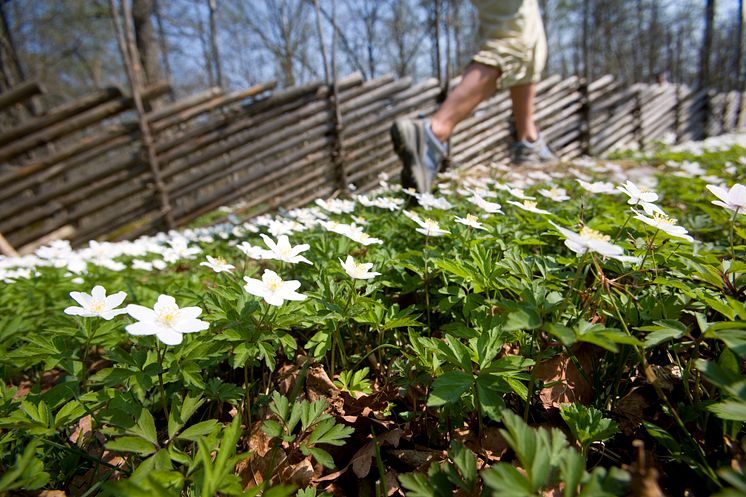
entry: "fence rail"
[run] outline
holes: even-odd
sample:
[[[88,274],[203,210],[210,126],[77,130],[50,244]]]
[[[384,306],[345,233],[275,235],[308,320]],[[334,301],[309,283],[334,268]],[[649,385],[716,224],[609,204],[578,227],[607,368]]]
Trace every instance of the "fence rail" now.
[[[345,179],[364,191],[376,185],[379,172],[396,174],[400,166],[387,138],[389,126],[398,117],[433,113],[442,88],[432,79],[415,84],[409,79],[387,76],[364,82],[358,73],[339,80],[336,108],[331,87],[321,82],[275,91],[272,82],[227,94],[213,88],[144,114],[154,142],[160,173],[176,225],[183,225],[222,205],[242,200],[242,212],[256,214],[276,208],[298,206],[316,197],[346,191]],[[116,88],[105,88],[15,125],[0,127],[0,232],[12,246],[30,250],[36,242],[62,232],[77,245],[93,237],[130,237],[164,228],[164,219],[131,97]],[[535,116],[543,135],[564,160],[587,154],[600,155],[628,146],[644,148],[669,133],[679,141],[702,138],[746,127],[743,94],[696,91],[681,85],[625,85],[608,75],[589,83],[575,76],[565,79],[555,76],[538,83]],[[465,169],[486,161],[507,159],[509,153],[511,105],[503,91],[479,106],[475,113],[458,126],[451,142],[451,162]],[[8,112],[44,91],[39,85],[27,83],[0,96],[0,112]],[[143,90],[143,100],[150,103],[170,90],[163,82]]]

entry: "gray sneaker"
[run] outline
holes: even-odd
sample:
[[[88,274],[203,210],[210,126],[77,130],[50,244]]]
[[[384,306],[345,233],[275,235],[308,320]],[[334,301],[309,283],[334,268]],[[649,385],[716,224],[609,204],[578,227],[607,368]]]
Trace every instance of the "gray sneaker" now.
[[[423,119],[415,120],[405,119],[396,120],[390,129],[390,133],[394,148],[402,163],[401,183],[403,188],[414,188],[420,193],[431,193],[432,185],[439,169],[440,165],[446,154],[445,146],[438,141],[429,129],[429,121]]]
[[[555,165],[559,163],[559,159],[555,153],[550,149],[540,134],[535,142],[521,141],[514,143],[512,150],[512,165]]]

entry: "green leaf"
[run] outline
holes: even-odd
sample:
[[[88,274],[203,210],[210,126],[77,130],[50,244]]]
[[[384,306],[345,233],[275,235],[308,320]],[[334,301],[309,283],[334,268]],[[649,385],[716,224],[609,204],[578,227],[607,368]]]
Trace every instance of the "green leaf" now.
[[[322,449],[317,447],[307,447],[303,454],[313,456],[317,461],[325,467],[329,469],[333,469],[336,467],[333,459],[329,453]]]
[[[505,407],[505,403],[502,395],[505,389],[504,379],[499,377],[483,373],[476,378],[476,386],[481,412],[486,415],[491,419],[499,422],[502,418],[501,412]]]
[[[529,330],[538,328],[542,325],[542,321],[537,311],[533,308],[527,307],[523,307],[508,314],[507,321],[503,328],[506,331]]]
[[[742,421],[746,421],[746,402],[731,400],[727,401],[721,402],[710,405],[706,408],[720,418],[725,420]]]
[[[562,404],[560,407],[560,415],[567,424],[576,440],[580,443],[582,447],[587,448],[592,442],[606,440],[618,432],[618,424],[611,419],[604,418],[602,412],[590,406],[587,407],[578,403],[572,404]]]
[[[146,456],[152,454],[156,451],[156,447],[153,444],[142,438],[137,436],[123,436],[106,443],[106,449],[124,452],[131,452],[136,453],[142,456]]]
[[[482,473],[482,477],[486,487],[490,489],[492,497],[528,497],[534,495],[531,484],[527,478],[513,466],[505,463],[499,463]]]
[[[421,473],[406,473],[399,475],[399,479],[402,485],[407,491],[407,497],[436,497],[436,493],[435,490],[430,482],[428,475]]]
[[[339,446],[344,444],[344,440],[350,436],[354,432],[354,428],[346,426],[341,424],[337,424],[333,418],[329,418],[322,421],[316,426],[308,438],[308,442],[313,445],[320,444],[327,444]]]
[[[636,328],[641,331],[649,331],[645,338],[644,343],[645,348],[650,348],[668,340],[681,338],[688,331],[686,325],[678,321],[672,320],[662,320],[660,321],[655,321],[655,326],[647,326]]]
[[[451,442],[448,453],[449,457],[453,462],[457,469],[460,476],[455,482],[461,489],[469,491],[473,490],[476,483],[477,471],[476,458],[473,452],[459,442],[455,440]],[[452,476],[457,477],[457,475]]]
[[[215,419],[210,419],[190,426],[181,432],[176,438],[194,441],[198,440],[197,439],[210,434],[220,425]]]
[[[432,390],[428,399],[427,406],[438,406],[458,401],[461,397],[472,385],[474,378],[471,374],[459,371],[450,371],[435,379],[432,386]]]

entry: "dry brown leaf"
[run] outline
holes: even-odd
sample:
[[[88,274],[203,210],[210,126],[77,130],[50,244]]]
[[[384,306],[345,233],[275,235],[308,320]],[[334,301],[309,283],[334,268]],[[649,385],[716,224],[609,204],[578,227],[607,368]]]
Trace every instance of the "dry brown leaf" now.
[[[303,488],[309,485],[314,477],[316,472],[309,456],[299,462],[285,467],[279,473],[278,477],[280,482],[287,483],[291,483],[301,488]]]
[[[352,458],[351,463],[353,471],[358,478],[365,478],[369,473],[375,453],[375,444],[378,443],[379,447],[386,445],[390,445],[397,448],[402,435],[401,429],[395,429],[374,437],[376,438],[365,444],[362,448],[358,450]]]
[[[537,379],[546,384],[552,384],[551,386],[542,388],[539,394],[540,402],[545,409],[558,409],[561,404],[577,402],[588,404],[593,400],[593,393],[592,385],[574,363],[571,357],[564,353],[560,353],[552,358],[541,362],[534,367],[532,373]],[[587,346],[573,347],[573,353],[586,376],[592,376],[594,362],[598,354],[594,347]]]
[[[74,444],[78,443],[78,445],[83,444],[86,440],[92,436],[92,419],[91,415],[87,415],[79,420],[74,430],[69,437],[69,441]]]
[[[447,456],[447,452],[427,449],[420,450],[404,449],[392,450],[389,453],[406,466],[414,470],[423,469],[432,462],[444,460]]]
[[[632,436],[645,419],[644,412],[650,405],[643,394],[636,390],[633,390],[616,402],[615,412],[619,414],[619,425],[623,432],[628,436]]]
[[[455,430],[453,439],[459,441],[473,452],[485,456],[489,460],[494,462],[499,461],[508,449],[509,446],[500,432],[499,428],[492,426],[487,426],[483,429],[481,439],[476,431],[469,429]]]

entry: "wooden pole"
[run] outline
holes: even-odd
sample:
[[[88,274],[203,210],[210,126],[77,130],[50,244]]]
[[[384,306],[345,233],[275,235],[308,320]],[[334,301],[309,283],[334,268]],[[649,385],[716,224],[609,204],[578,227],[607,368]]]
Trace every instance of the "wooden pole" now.
[[[125,65],[134,103],[138,114],[138,121],[147,158],[156,189],[159,195],[161,210],[161,214],[164,218],[168,229],[173,229],[175,224],[168,194],[162,179],[154,144],[147,119],[140,92],[140,72],[139,59],[134,39],[134,29],[132,25],[132,18],[129,4],[127,0],[121,0],[124,21],[124,25],[120,23],[119,14],[114,0],[109,0],[111,11],[119,48]]]
[[[10,243],[6,240],[4,236],[0,233],[0,253],[7,256],[11,256],[15,257],[19,255],[19,254]]]

